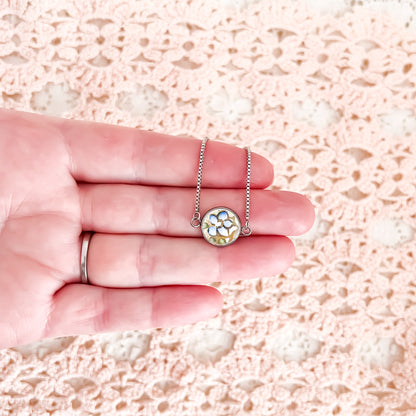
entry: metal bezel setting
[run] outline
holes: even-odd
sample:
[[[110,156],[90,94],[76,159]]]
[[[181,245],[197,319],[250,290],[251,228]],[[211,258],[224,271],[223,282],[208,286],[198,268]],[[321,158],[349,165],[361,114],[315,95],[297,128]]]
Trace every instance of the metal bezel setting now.
[[[216,247],[224,247],[232,244],[236,241],[237,241],[241,233],[242,226],[241,225],[241,221],[238,215],[234,210],[224,206],[217,206],[208,210],[204,215],[201,220],[201,232],[205,240],[212,245]],[[223,244],[215,244],[211,243],[205,234],[202,229],[202,226],[208,215],[209,215],[215,210],[222,210],[231,212],[235,217],[237,222],[238,229],[238,233],[237,237],[233,240],[227,243]]]

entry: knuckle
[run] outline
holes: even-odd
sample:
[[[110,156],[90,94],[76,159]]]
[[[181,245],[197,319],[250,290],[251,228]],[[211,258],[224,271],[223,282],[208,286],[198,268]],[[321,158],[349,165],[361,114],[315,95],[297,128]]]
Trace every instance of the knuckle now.
[[[153,279],[155,264],[155,260],[154,256],[151,251],[151,236],[142,235],[139,240],[139,246],[137,250],[136,266],[137,272],[137,277],[138,285],[141,286],[154,285]]]
[[[169,229],[169,222],[170,224],[169,216],[169,212],[168,205],[164,196],[164,191],[158,186],[154,191],[152,198],[151,208],[152,212],[151,216],[153,229],[155,233],[166,233]]]
[[[103,332],[109,329],[109,317],[110,309],[108,303],[108,299],[107,290],[103,289],[99,295],[97,295],[91,304],[92,326],[95,332],[98,333]]]
[[[131,165],[132,173],[134,180],[139,182],[145,179],[147,176],[148,167],[146,161],[147,163],[148,158],[146,154],[146,150],[147,146],[145,146],[145,140],[140,136],[132,140],[131,159]]]
[[[93,213],[94,198],[93,195],[93,189],[91,185],[85,184],[79,184],[79,191],[80,209],[82,214],[81,217],[83,226],[90,226],[94,218]]]

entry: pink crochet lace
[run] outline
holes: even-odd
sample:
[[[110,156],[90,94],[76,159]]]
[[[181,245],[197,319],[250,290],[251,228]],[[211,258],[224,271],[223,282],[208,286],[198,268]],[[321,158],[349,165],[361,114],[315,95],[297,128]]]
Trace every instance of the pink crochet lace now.
[[[2,0],[0,10],[0,106],[9,108],[125,125],[177,135],[205,136],[250,147],[273,161],[276,172],[273,188],[305,193],[316,206],[316,224],[306,236],[293,238],[297,248],[297,260],[284,275],[218,285],[226,300],[221,316],[209,321],[170,330],[135,331],[49,340],[0,352],[0,415],[256,415],[416,415],[416,248],[413,231],[416,226],[416,36],[415,5],[412,1],[295,0],[136,1]]]

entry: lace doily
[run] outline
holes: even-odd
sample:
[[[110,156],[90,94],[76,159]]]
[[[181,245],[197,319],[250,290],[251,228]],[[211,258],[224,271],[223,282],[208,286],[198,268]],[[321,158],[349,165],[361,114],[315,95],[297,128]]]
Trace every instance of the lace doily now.
[[[416,415],[416,299],[414,230],[416,226],[416,7],[412,1],[327,0],[275,0],[109,1],[2,1],[0,11],[0,105],[7,108],[124,125],[171,134],[210,138],[250,147],[273,161],[276,173],[273,188],[305,193],[316,207],[316,224],[305,236],[294,238],[298,258],[284,275],[218,285],[226,301],[221,315],[212,320],[180,328],[53,339],[0,351],[0,415],[232,415]]]

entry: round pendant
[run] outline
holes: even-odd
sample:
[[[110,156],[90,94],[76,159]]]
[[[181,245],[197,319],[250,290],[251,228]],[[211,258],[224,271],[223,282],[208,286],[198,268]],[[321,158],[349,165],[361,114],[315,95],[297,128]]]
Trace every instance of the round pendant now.
[[[241,229],[241,222],[237,214],[231,209],[224,207],[215,207],[206,212],[201,221],[201,229],[203,237],[211,244],[215,246],[222,247],[232,244],[239,237]]]

